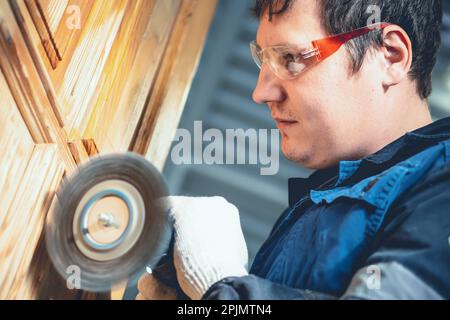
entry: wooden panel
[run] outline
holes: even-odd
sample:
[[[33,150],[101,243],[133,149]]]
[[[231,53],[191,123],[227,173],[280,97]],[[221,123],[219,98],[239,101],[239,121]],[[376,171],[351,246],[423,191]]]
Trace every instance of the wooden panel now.
[[[27,0],[26,3],[28,9],[30,13],[40,38],[46,54],[53,68],[56,68],[57,64],[61,59],[61,57],[57,49],[52,33],[50,32],[48,23],[43,15],[42,9],[39,5],[39,2],[35,0]]]
[[[0,209],[0,226],[1,226],[17,189],[18,189],[20,180],[24,173],[35,144],[32,139],[28,131],[18,110],[14,100],[10,92],[2,72],[0,70],[0,95],[2,98],[1,109],[2,114],[0,118],[0,150],[2,150],[2,156],[0,159],[0,188],[1,192]]]
[[[58,66],[71,42],[76,40],[87,18],[91,6],[93,2],[84,0],[25,0],[26,5],[32,19],[36,28],[44,50],[51,66],[54,70]],[[70,21],[75,23],[66,23]]]
[[[7,2],[0,0],[0,36],[0,68],[4,75],[19,110],[30,133],[35,143],[57,143],[61,157],[68,171],[71,172],[75,169],[75,163],[67,145],[67,137],[61,126],[56,107],[52,88],[48,82],[43,81],[41,70],[37,61],[40,61],[33,51],[29,51],[31,43],[24,40],[22,33],[27,29],[20,29],[10,8]],[[22,16],[15,16],[19,21],[23,21]],[[13,6],[19,4],[12,0],[11,3]]]
[[[47,299],[95,299],[107,297],[75,290],[71,292],[54,272],[46,252],[42,233],[45,217],[54,199],[53,194],[64,174],[69,174],[92,155],[105,152],[135,150],[156,161],[160,168],[175,131],[196,67],[215,5],[214,0],[64,0],[10,0],[0,2],[0,93],[3,99],[0,117],[0,147],[5,150],[0,162],[0,218],[0,298]],[[88,14],[83,15],[83,27],[75,33],[64,29],[67,7],[77,2],[89,5]],[[60,60],[57,69],[53,68],[43,41],[44,34]],[[119,299],[124,290],[115,291],[114,297]],[[161,146],[161,154],[155,150]]]
[[[45,51],[37,31],[33,26],[33,21],[26,7],[24,0],[10,0],[10,4],[16,19],[18,22],[18,26],[24,37],[24,41],[29,49],[29,53],[33,60],[38,74],[45,90],[54,114],[60,127],[64,127],[64,122],[62,118],[57,97],[46,68],[51,67],[48,59],[43,59],[43,53],[45,56]],[[5,5],[3,9],[7,15],[7,9]]]
[[[69,3],[69,0],[37,0],[37,3],[42,13],[44,19],[48,27],[48,31],[54,36],[59,26]]]
[[[14,200],[2,220],[1,226],[0,243],[0,299],[33,298],[33,290],[27,285],[31,277],[29,273],[30,263],[42,232],[46,214],[50,206],[54,192],[62,176],[63,170],[62,163],[58,157],[57,148],[53,145],[36,145],[30,159],[24,175],[20,180],[20,186],[15,192]],[[0,203],[4,202],[1,193],[0,198]]]
[[[82,31],[85,26],[94,2],[93,0],[65,0],[62,2],[67,2],[67,6],[64,17],[60,22],[57,29],[54,32],[54,40],[59,53],[62,59],[70,59],[73,52],[74,47],[77,43]],[[45,1],[58,2],[61,0],[47,0]],[[79,26],[74,25],[79,22]],[[41,3],[44,0],[40,0]]]
[[[42,245],[43,233],[43,223],[56,187],[63,174],[63,168],[71,173],[75,168],[75,162],[67,145],[67,140],[52,109],[47,92],[41,82],[33,60],[9,5],[6,1],[0,1],[0,93],[2,100],[0,118],[0,144],[5,156],[0,159],[0,237],[0,298],[46,298],[59,296],[68,298],[87,297],[84,292],[72,292],[63,284],[58,286],[60,279],[50,268],[50,262]],[[46,279],[45,285],[51,287],[51,291],[43,289],[42,278]],[[32,269],[39,262],[42,268]]]
[[[180,0],[151,1],[147,0],[138,0],[128,4],[124,21],[121,27],[107,63],[101,75],[94,98],[90,103],[84,119],[80,123],[79,129],[84,138],[91,138],[95,140],[99,149],[104,152],[117,151],[127,151],[138,123],[157,73],[170,36],[173,25],[179,11]]]
[[[217,2],[213,0],[184,0],[170,39],[158,76],[152,89],[152,93],[142,117],[130,150],[143,154],[159,168],[162,169],[170,147],[170,142],[173,138],[186,101],[189,89],[199,61],[208,30]]]
[[[32,56],[43,85],[47,91],[54,112],[57,116],[61,126],[65,128],[71,139],[75,140],[80,139],[79,131],[76,129],[76,125],[84,115],[87,104],[91,99],[100,75],[107,60],[123,18],[127,0],[70,0],[68,6],[75,5],[80,2],[81,20],[81,30],[67,30],[65,23],[61,22],[54,40],[68,38],[60,42],[66,44],[63,50],[65,56],[54,70],[49,60],[45,58],[46,50],[40,38],[40,32],[36,28],[32,15],[29,9],[29,0],[9,0],[17,18],[20,22],[21,29],[24,34]]]
[[[41,143],[50,142],[51,140],[50,134],[42,120],[42,115],[44,112],[43,107],[40,103],[40,97],[35,94],[35,92],[30,84],[29,69],[33,67],[32,61],[27,61],[26,58],[27,51],[26,47],[15,41],[19,34],[18,30],[10,27],[4,19],[10,19],[10,22],[13,22],[12,17],[8,16],[6,12],[0,11],[0,39],[0,55],[3,59],[0,59],[0,68],[4,75],[9,87],[12,92],[18,108],[34,140]],[[19,59],[23,56],[26,59]]]
[[[102,0],[95,1],[85,27],[82,32],[77,46],[70,61],[67,61],[67,68],[63,65],[60,71],[54,74],[53,82],[62,107],[62,113],[66,123],[66,127],[67,131],[71,137],[78,137],[78,128],[83,117],[95,92],[99,78],[105,65],[124,16],[127,1],[121,0]]]
[[[3,72],[0,72],[0,95],[2,99],[0,119],[0,147],[3,151],[3,155],[0,159],[0,221],[0,299],[34,299],[42,295],[42,275],[48,273],[50,269],[50,263],[45,253],[45,247],[36,250],[42,235],[43,224],[54,192],[63,174],[64,163],[59,156],[57,144],[35,144],[27,126],[16,101],[27,102],[18,99],[13,93],[21,97],[25,94],[20,91],[24,87],[18,86],[12,92]],[[45,285],[50,285],[57,296],[64,296],[69,299],[84,294],[71,292],[61,285],[57,288],[56,284],[61,282],[57,274],[47,275],[49,281]],[[38,270],[32,268],[37,264],[31,262],[37,257],[45,265]],[[8,58],[13,59],[13,55],[2,56],[3,63]],[[15,76],[13,72],[6,74],[11,77]],[[8,71],[14,71],[13,67]],[[31,73],[27,72],[28,78]]]
[[[83,143],[81,140],[75,140],[77,141],[72,141],[68,143],[70,149],[76,163],[78,165],[88,160],[89,156]]]

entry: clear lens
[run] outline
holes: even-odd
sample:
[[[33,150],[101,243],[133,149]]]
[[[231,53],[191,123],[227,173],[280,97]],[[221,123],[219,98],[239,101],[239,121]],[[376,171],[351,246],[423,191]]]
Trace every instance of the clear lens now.
[[[289,80],[294,78],[298,76],[306,67],[305,62],[301,54],[293,52],[286,48],[278,47],[271,47],[264,50],[264,55],[270,66],[276,75],[277,74],[282,80]]]
[[[287,80],[294,79],[307,68],[308,59],[303,59],[302,55],[288,48],[279,46],[269,47],[261,50],[254,40],[250,43],[250,47],[253,59],[259,68],[261,68],[263,63],[267,63],[272,72],[282,79]]]
[[[259,68],[263,67],[262,66],[262,60],[260,56],[260,49],[257,45],[255,41],[252,41],[250,44],[251,53],[254,61]]]

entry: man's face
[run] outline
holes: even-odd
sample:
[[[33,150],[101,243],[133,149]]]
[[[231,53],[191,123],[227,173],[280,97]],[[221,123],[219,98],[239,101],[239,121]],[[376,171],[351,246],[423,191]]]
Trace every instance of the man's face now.
[[[337,53],[303,73],[294,80],[281,80],[273,74],[265,63],[262,67],[258,82],[253,94],[253,99],[258,103],[267,103],[282,135],[282,151],[287,158],[312,169],[326,168],[337,163],[341,160],[353,160],[364,156],[370,147],[370,134],[375,131],[377,121],[380,117],[376,107],[383,92],[377,70],[377,62],[364,63],[362,69],[355,75],[351,75],[349,54],[343,46]],[[256,40],[261,48],[276,45],[300,45],[328,36],[320,21],[320,9],[317,0],[296,1],[289,11],[281,15],[274,15],[272,21],[268,20],[267,12],[261,19]]]

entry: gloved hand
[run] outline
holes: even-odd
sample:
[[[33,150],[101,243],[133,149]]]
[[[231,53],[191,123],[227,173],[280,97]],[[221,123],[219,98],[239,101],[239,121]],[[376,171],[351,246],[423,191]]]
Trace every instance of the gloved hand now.
[[[222,197],[183,197],[173,196],[166,198],[165,204],[168,208],[170,217],[173,221],[175,230],[174,261],[178,282],[184,293],[192,299],[200,299],[213,284],[226,277],[247,275],[248,252],[240,224],[238,209]]]
[[[177,295],[175,289],[167,286],[158,280],[153,274],[146,272],[139,280],[137,287],[139,292],[135,299],[138,300],[173,300],[177,299]]]

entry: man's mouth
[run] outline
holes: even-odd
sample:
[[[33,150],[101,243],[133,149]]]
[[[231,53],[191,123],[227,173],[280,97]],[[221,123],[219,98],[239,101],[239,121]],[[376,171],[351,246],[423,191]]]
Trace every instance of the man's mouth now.
[[[274,118],[274,119],[276,123],[277,128],[281,130],[286,129],[296,124],[297,122],[298,121],[288,119],[276,118]]]

